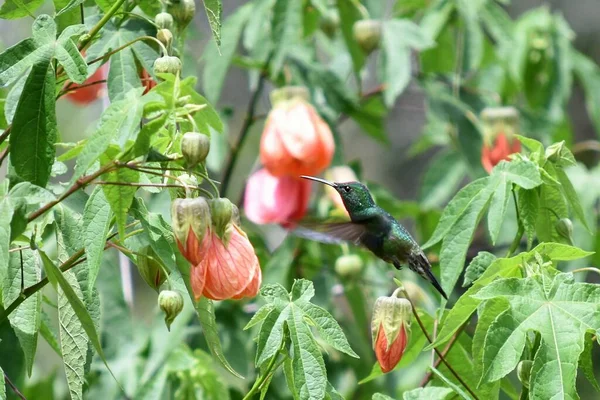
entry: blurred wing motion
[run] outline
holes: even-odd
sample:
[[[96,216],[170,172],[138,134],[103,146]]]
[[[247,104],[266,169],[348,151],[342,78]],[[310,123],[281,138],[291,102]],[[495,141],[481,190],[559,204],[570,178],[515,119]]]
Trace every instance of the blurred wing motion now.
[[[338,244],[344,242],[349,242],[357,245],[361,245],[361,239],[367,231],[365,226],[349,222],[340,222],[336,223],[303,223],[291,232],[298,236],[323,243],[332,244]]]

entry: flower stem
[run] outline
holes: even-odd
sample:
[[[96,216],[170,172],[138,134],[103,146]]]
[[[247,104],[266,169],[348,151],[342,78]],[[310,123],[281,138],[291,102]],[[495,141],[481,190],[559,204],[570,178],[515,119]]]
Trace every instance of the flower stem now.
[[[97,24],[88,32],[88,36],[80,44],[79,50],[83,50],[90,44],[94,37],[118,10],[121,6],[127,0],[117,0],[109,10],[105,14]]]
[[[249,392],[246,394],[242,400],[248,400],[252,398],[262,386],[268,378],[274,371],[274,367],[279,364],[277,364],[277,360],[279,357],[280,353],[283,349],[285,345],[285,340],[282,340],[282,344],[276,353],[272,357],[267,366],[265,373],[261,375],[257,378]]]
[[[478,397],[468,385],[464,381],[452,366],[448,362],[443,355],[438,349],[434,347],[434,350],[440,359],[448,369],[455,377],[462,386],[472,395],[475,400],[478,400]],[[426,338],[430,343],[434,343],[431,338],[424,326],[420,318],[413,302],[407,297],[411,304],[413,313],[417,322],[419,326]]]
[[[449,352],[458,339],[460,335],[465,328],[467,324],[465,323],[458,329],[446,346],[442,352],[442,355],[445,357]],[[420,384],[421,387],[425,387],[430,380],[433,376],[433,371],[429,371],[422,380]],[[442,361],[439,357],[434,364],[434,368],[438,368]]]

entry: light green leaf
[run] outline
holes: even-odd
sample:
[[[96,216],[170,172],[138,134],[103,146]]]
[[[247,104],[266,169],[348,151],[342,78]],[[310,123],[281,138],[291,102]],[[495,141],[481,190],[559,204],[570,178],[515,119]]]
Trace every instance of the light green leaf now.
[[[11,222],[14,210],[11,201],[6,196],[0,200],[0,283],[4,282],[7,274],[9,263],[10,254],[9,252],[11,240]]]
[[[102,259],[106,242],[106,238],[110,225],[112,214],[110,205],[107,200],[101,187],[96,187],[88,199],[84,208],[83,221],[83,239],[89,274],[88,279],[88,291],[94,286]]]
[[[125,227],[127,224],[127,215],[132,203],[133,199],[138,188],[134,186],[116,185],[107,184],[102,187],[105,196],[115,216],[120,238],[125,239]],[[106,182],[125,183],[136,183],[139,179],[139,172],[134,170],[123,168],[118,169],[107,173],[102,176]],[[104,160],[106,163],[108,160]]]
[[[543,399],[558,395],[567,398],[576,398],[575,379],[579,357],[584,348],[584,338],[587,330],[600,332],[600,285],[573,282],[572,274],[560,273],[551,280],[542,274],[522,279],[509,278],[496,281],[481,290],[475,297],[481,300],[503,297],[510,303],[510,308],[498,316],[489,329],[486,335],[483,357],[484,372],[482,382],[499,380],[516,367],[524,347],[528,331],[534,330],[540,333],[541,339],[540,347],[534,357],[530,381],[530,395],[532,399]]]
[[[455,223],[465,212],[465,211],[473,200],[476,197],[485,190],[488,184],[488,178],[481,178],[472,182],[460,190],[445,208],[438,224],[431,238],[423,245],[421,247],[425,249],[434,245],[444,238]]]
[[[449,398],[454,393],[451,388],[438,387],[428,386],[430,387],[419,388],[408,391],[403,393],[403,400],[418,400],[422,399],[435,400],[445,400]],[[375,397],[372,398],[375,400]]]
[[[560,242],[565,240],[556,229],[556,224],[559,218],[568,217],[568,213],[566,201],[563,195],[560,184],[548,180],[539,190],[539,209],[536,227],[537,236],[540,241],[549,242]],[[550,163],[546,163],[545,168],[551,178],[556,179],[556,173],[555,169]]]
[[[496,260],[496,256],[494,254],[484,251],[480,251],[477,255],[466,268],[465,273],[463,287],[468,286],[481,277],[482,275],[492,263]]]
[[[467,400],[471,400],[472,398],[465,393],[459,386],[455,384],[448,378],[442,373],[439,370],[432,366],[431,369],[434,374],[435,375],[447,385],[450,387],[453,392],[459,395],[462,399]],[[445,395],[444,397],[441,398],[445,398]]]
[[[537,190],[527,190],[521,189],[518,193],[518,200],[517,200],[520,219],[525,231],[527,237],[528,249],[531,248],[535,236],[536,222],[538,217],[539,207],[539,200]]]
[[[423,50],[433,45],[432,40],[426,36],[419,26],[408,20],[393,19],[383,22],[382,40],[385,64],[384,69],[384,74],[386,86],[384,97],[385,104],[389,107],[393,105],[396,99],[406,87],[410,81],[411,73],[411,48],[418,50]]]
[[[0,400],[6,400],[6,393],[4,376],[4,372],[0,366],[0,377],[2,377],[2,379],[0,379]]]
[[[204,0],[204,5],[206,13],[211,29],[212,35],[218,47],[221,43],[221,19],[222,9],[221,0]]]
[[[51,348],[55,351],[58,356],[62,358],[62,354],[59,342],[58,335],[54,328],[51,324],[50,318],[46,312],[42,308],[41,317],[40,333]]]
[[[318,306],[308,302],[307,305],[302,307],[302,308],[306,315],[308,317],[312,320],[320,335],[326,342],[339,351],[347,354],[358,359],[359,357],[351,348],[342,330],[337,322],[328,311]]]
[[[595,376],[593,361],[593,349],[595,340],[593,333],[587,332],[584,339],[584,349],[580,356],[579,361],[579,366],[582,371],[587,379],[597,391],[600,391],[600,386]]]
[[[484,35],[479,21],[480,6],[485,2],[472,0],[458,0],[456,8],[464,23],[464,41],[463,70],[466,72],[474,71],[478,69],[483,58],[484,52]]]
[[[434,159],[429,166],[424,176],[419,196],[421,205],[424,209],[435,207],[441,207],[453,193],[463,179],[467,171],[465,164],[458,153],[454,152],[443,152]]]
[[[32,68],[23,89],[24,94],[20,97],[14,117],[11,134],[9,138],[11,148],[10,159],[16,173],[23,179],[42,187],[46,186],[54,160],[55,150],[54,144],[56,140],[57,131],[55,109],[55,73],[50,63],[50,58],[45,61],[35,64]]]
[[[303,24],[303,6],[302,2],[296,1],[280,0],[276,0],[273,11],[274,13],[273,19],[272,34],[274,39],[275,47],[273,53],[271,64],[271,75],[275,77],[278,75],[288,54],[295,44],[301,39]]]
[[[494,246],[505,218],[508,204],[510,198],[509,193],[511,186],[508,182],[501,181],[498,184],[491,198],[488,214],[488,227],[492,244]]]
[[[360,72],[365,64],[366,56],[354,38],[353,31],[353,27],[355,22],[363,18],[363,17],[355,2],[344,0],[337,0],[336,4],[339,12],[340,20],[340,28],[344,41],[352,59],[354,73],[356,77],[360,77]]]
[[[202,78],[204,93],[209,100],[214,104],[218,103],[223,85],[231,60],[235,53],[243,29],[251,14],[254,9],[251,2],[237,9],[235,13],[225,20],[222,28],[223,38],[220,48],[217,42],[211,42],[204,51],[203,58],[205,61]],[[265,23],[264,19],[261,23]]]
[[[393,398],[384,394],[380,393],[376,393],[372,395],[372,400],[394,400]],[[404,395],[405,395],[410,392],[405,392]]]
[[[284,336],[283,327],[285,322],[289,316],[289,310],[286,308],[282,310],[274,309],[267,316],[264,321],[259,332],[258,338],[256,360],[256,365],[260,366],[276,354],[280,347]]]
[[[37,346],[38,334],[41,322],[41,293],[39,291],[28,298],[11,313],[8,318],[13,329],[18,339],[24,354],[28,375],[31,376]],[[9,305],[21,295],[22,288],[26,288],[39,282],[41,278],[41,271],[39,259],[37,255],[34,251],[27,249],[20,252],[10,253],[10,260],[7,271],[6,277],[3,281],[2,294],[2,304]],[[21,254],[22,256],[22,271],[21,268]],[[23,281],[20,280],[23,275]]]
[[[6,0],[0,8],[0,18],[7,19],[14,19],[21,18],[27,16],[33,16],[33,13],[43,4],[44,0]]]
[[[600,135],[600,69],[596,63],[583,54],[573,49],[571,49],[570,55],[572,59],[574,74],[581,83],[585,92],[586,107],[591,120],[594,124],[597,134]]]
[[[565,172],[562,168],[556,168],[557,177],[561,185],[564,192],[565,196],[574,212],[576,216],[586,229],[591,233],[590,229],[587,223],[586,218],[577,193],[574,188],[569,178]]]
[[[483,373],[483,354],[485,347],[485,339],[487,331],[496,318],[509,307],[508,302],[504,299],[498,298],[485,301],[481,304],[478,310],[478,318],[477,325],[472,342],[472,350],[473,362],[476,375],[480,379]]]
[[[116,379],[105,358],[97,332],[93,321],[84,304],[69,283],[63,274],[43,251],[39,250],[43,265],[49,280],[55,288],[59,286],[64,293],[75,314],[80,322],[82,327],[113,378],[117,381],[122,391],[124,391],[122,387]]]
[[[8,124],[12,123],[17,107],[20,98],[26,81],[28,76],[24,75],[14,83],[11,88],[6,98],[4,107],[5,113],[5,117]]]
[[[539,170],[533,162],[526,160],[515,160],[510,162],[502,161],[493,169],[492,174],[493,177],[498,177],[507,182],[513,183],[525,189],[532,189],[541,185],[542,181]]]
[[[127,47],[110,57],[110,67],[107,80],[109,99],[113,102],[122,98],[125,94],[134,89],[142,87],[135,61],[134,53],[131,47]],[[116,35],[117,40],[113,47],[117,48],[125,44],[120,42],[127,39],[119,40],[122,36]]]
[[[242,329],[247,330],[259,323],[263,322],[265,318],[266,318],[273,309],[274,307],[273,305],[269,303],[260,308],[252,317],[251,319],[246,325],[246,326]]]

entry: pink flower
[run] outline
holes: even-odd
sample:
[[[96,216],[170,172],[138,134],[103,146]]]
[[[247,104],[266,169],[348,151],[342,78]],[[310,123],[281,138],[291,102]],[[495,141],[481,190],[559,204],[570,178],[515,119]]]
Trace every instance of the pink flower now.
[[[277,177],[272,175],[266,169],[262,169],[250,176],[245,190],[244,209],[247,217],[253,222],[259,224],[267,224],[271,223],[286,224],[292,223],[301,219],[305,214],[307,209],[310,196],[310,190],[311,186],[309,181],[288,176]]]

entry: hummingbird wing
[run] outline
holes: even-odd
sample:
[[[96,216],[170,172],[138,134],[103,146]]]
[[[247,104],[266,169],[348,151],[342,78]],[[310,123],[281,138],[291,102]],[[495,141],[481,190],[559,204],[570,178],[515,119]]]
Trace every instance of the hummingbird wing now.
[[[292,233],[298,236],[323,243],[332,244],[337,244],[345,242],[349,242],[357,245],[361,244],[360,239],[366,232],[366,227],[363,225],[350,222],[336,222],[334,223],[303,223],[295,228]]]

